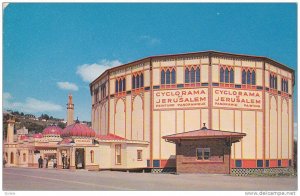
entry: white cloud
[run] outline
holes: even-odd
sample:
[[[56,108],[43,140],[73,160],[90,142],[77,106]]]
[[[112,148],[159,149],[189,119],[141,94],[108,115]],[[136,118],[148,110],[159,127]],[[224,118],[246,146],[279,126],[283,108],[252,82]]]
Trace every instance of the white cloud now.
[[[16,110],[20,111],[21,112],[35,113],[38,112],[47,112],[62,111],[63,107],[57,104],[52,103],[47,101],[42,101],[34,98],[28,97],[24,103],[19,102],[15,102],[14,103],[13,98],[10,93],[5,93],[4,91],[3,96],[3,106],[5,109]]]
[[[6,92],[3,93],[3,98],[4,100],[9,99],[13,98],[12,97],[10,93]]]
[[[78,91],[78,86],[76,84],[68,82],[57,82],[57,86],[61,89],[66,90]]]
[[[104,72],[105,70],[115,66],[121,65],[122,63],[118,60],[114,60],[110,61],[105,59],[103,61],[102,59],[99,63],[89,64],[84,64],[77,67],[77,69],[76,74],[77,74],[86,82],[91,82],[94,80]]]
[[[152,46],[160,44],[160,40],[157,38],[152,37],[148,35],[143,35],[139,37],[139,41],[142,42],[146,43],[148,45]]]

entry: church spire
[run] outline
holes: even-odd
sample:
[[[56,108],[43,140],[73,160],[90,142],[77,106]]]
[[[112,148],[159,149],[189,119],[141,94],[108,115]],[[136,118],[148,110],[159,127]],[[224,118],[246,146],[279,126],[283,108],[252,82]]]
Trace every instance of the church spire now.
[[[67,126],[73,124],[74,122],[74,105],[72,100],[72,96],[73,95],[69,94],[67,106]]]

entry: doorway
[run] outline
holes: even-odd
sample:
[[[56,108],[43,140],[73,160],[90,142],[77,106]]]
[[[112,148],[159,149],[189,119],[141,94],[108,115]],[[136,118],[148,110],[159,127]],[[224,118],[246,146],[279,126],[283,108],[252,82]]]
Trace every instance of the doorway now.
[[[76,169],[83,169],[85,168],[84,155],[84,148],[77,148],[75,152],[75,163]]]

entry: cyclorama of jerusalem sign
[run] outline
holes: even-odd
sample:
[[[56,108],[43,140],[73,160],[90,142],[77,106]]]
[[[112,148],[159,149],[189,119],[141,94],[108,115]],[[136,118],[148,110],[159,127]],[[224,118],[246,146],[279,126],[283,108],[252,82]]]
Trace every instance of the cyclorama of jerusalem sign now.
[[[171,109],[184,109],[193,108],[208,107],[208,89],[206,88],[199,88],[197,89],[186,89],[170,90],[154,91],[153,101],[154,105],[154,110]]]
[[[248,90],[244,90],[228,89],[214,88],[213,91],[213,106],[216,107],[234,108],[253,109],[258,109],[258,110],[262,109],[262,92],[260,91]]]

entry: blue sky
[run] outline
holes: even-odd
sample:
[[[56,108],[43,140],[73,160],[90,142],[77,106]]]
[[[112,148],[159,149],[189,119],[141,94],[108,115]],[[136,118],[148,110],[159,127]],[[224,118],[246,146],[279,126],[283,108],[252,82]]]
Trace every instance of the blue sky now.
[[[38,115],[45,113],[61,118],[65,118],[67,97],[68,93],[72,93],[75,106],[75,117],[79,116],[79,120],[90,120],[91,112],[91,98],[89,90],[89,82],[103,71],[109,67],[132,61],[149,56],[165,54],[211,50],[268,57],[289,66],[297,71],[297,5],[293,3],[285,4],[281,3],[273,4],[268,3],[250,4],[207,4],[203,3],[193,4],[98,4],[94,3],[86,4],[33,4],[16,3],[18,4],[11,4],[4,10],[3,25],[3,107]],[[297,97],[297,86],[295,86],[295,97]]]

